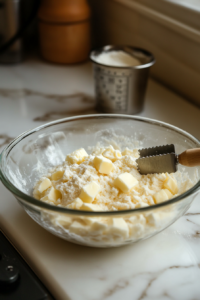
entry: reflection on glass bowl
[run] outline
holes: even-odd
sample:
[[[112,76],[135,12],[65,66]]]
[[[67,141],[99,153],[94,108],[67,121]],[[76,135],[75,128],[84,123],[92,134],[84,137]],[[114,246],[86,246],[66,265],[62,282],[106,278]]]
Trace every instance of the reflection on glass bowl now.
[[[101,115],[91,115],[67,118],[46,124],[24,133],[18,137],[4,149],[1,155],[0,166],[0,177],[3,183],[13,194],[31,218],[44,228],[56,235],[71,242],[94,247],[115,247],[138,241],[152,236],[169,226],[187,211],[190,205],[199,191],[200,183],[198,174],[200,167],[184,169],[194,183],[193,187],[177,197],[157,205],[129,210],[95,212],[75,210],[49,204],[33,198],[32,194],[34,185],[47,170],[63,162],[67,154],[79,148],[84,148],[88,150],[88,146],[95,146],[99,141],[103,145],[108,145],[109,141],[120,143],[122,147],[130,147],[130,143],[136,147],[151,147],[171,143],[175,144],[176,152],[180,153],[187,149],[200,147],[200,142],[190,134],[174,126],[150,119],[124,115],[105,114]],[[113,222],[119,225],[117,229],[113,230]]]

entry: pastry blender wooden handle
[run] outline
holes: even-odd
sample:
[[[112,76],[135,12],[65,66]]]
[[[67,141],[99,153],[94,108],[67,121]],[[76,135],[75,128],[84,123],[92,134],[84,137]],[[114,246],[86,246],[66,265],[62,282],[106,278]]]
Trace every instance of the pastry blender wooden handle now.
[[[192,167],[196,166],[200,166],[200,148],[196,148],[192,149],[189,149],[178,155],[178,159],[179,163],[185,166]]]

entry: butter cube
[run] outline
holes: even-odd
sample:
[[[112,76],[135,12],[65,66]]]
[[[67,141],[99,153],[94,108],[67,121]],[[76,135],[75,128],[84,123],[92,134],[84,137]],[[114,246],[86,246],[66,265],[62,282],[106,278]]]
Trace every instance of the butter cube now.
[[[50,180],[47,178],[46,178],[42,180],[38,188],[38,191],[41,193],[48,189],[52,184]]]
[[[91,203],[95,197],[98,193],[100,189],[99,183],[98,185],[95,181],[91,182],[82,188],[80,193],[79,197],[82,201],[87,203]]]
[[[69,153],[66,157],[66,161],[70,162],[72,164],[76,164],[74,163],[78,164],[82,163],[84,161],[85,157],[89,156],[88,155],[84,148],[79,148],[81,149],[76,150],[70,154]]]
[[[134,187],[138,182],[136,178],[132,175],[129,173],[122,173],[124,174],[120,174],[114,181],[114,185],[123,192],[126,193]]]
[[[100,221],[95,221],[91,226],[91,233],[94,234],[98,234],[104,231],[108,228],[108,225]]]
[[[135,205],[135,208],[138,208],[146,207],[150,206],[146,203],[142,202],[138,203]]]
[[[133,224],[141,224],[145,225],[146,223],[146,217],[145,219],[144,215],[140,214],[140,215],[130,217],[129,219],[129,223],[130,222]]]
[[[67,216],[59,216],[55,218],[54,223],[59,226],[64,227],[62,228],[68,229],[68,228],[72,223],[72,218]]]
[[[165,201],[169,199],[168,195],[167,194],[163,188],[162,190],[161,190],[153,195],[153,200],[154,198],[155,203],[157,203],[157,204]]]
[[[126,210],[130,208],[130,205],[127,203],[123,203],[119,201],[120,202],[117,202],[115,201],[112,206],[113,207],[118,210]]]
[[[69,228],[70,232],[80,235],[83,235],[87,233],[89,229],[89,226],[85,226],[76,221],[74,221]]]
[[[62,196],[60,192],[53,187],[51,187],[49,191],[47,193],[43,198],[40,199],[43,201],[51,201],[55,202],[56,200],[61,199]]]
[[[75,219],[79,222],[85,224],[83,225],[87,224],[85,225],[90,225],[90,226],[99,218],[93,217],[87,217],[83,216],[85,217],[80,217],[77,219]]]
[[[80,208],[81,210],[92,211],[101,211],[102,209],[99,205],[90,203],[83,203],[81,207]]]
[[[176,194],[178,193],[178,189],[176,180],[170,177],[169,177],[164,181],[163,186],[164,188],[169,190],[172,194]]]
[[[130,230],[129,228],[130,232],[130,237],[133,238],[142,237],[142,235],[144,231],[145,228],[143,224],[138,223],[136,224],[131,224],[130,226]]]
[[[81,205],[82,207],[83,202],[80,198],[76,198],[73,202],[68,205],[67,204],[67,208],[74,209],[80,209]]]
[[[123,218],[113,218],[112,222],[112,226],[111,224],[109,232],[116,235],[121,236],[125,238],[127,238],[129,234],[129,229],[127,224]]]
[[[114,162],[115,161],[118,159],[120,159],[122,156],[120,151],[119,150],[115,150],[111,145],[110,148],[109,148],[105,150],[104,151],[102,154],[104,157]]]
[[[96,156],[93,161],[94,166],[97,170],[100,173],[104,174],[108,174],[113,170],[114,166],[112,162],[108,159],[102,156]]]
[[[147,215],[146,218],[148,224],[152,226],[158,226],[161,221],[160,216],[158,213],[151,213]]]
[[[173,195],[168,189],[164,189],[165,193],[168,195],[168,199],[169,199],[173,197]]]
[[[126,155],[128,156],[137,157],[135,158],[139,157],[139,154],[137,149],[131,150],[127,148],[124,150],[123,150],[121,154],[124,156],[126,156]]]
[[[55,172],[54,172],[51,177],[52,180],[56,181],[62,178],[64,173],[65,172],[60,170]]]

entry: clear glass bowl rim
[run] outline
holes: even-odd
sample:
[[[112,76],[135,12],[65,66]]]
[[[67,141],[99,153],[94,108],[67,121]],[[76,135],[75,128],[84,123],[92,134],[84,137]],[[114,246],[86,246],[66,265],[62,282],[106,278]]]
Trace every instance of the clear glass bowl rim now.
[[[13,147],[17,144],[23,139],[32,134],[45,128],[50,127],[54,125],[74,121],[88,119],[103,118],[126,119],[134,120],[167,128],[185,136],[190,139],[194,142],[200,147],[200,141],[193,136],[187,132],[179,128],[164,122],[153,119],[128,115],[118,114],[92,114],[88,115],[80,116],[75,116],[61,119],[44,124],[33,129],[25,132],[20,135],[14,139],[11,143],[4,148],[0,156],[0,179],[7,189],[10,191],[23,202],[27,205],[31,205],[48,210],[59,213],[69,214],[99,216],[118,215],[127,214],[132,214],[140,212],[149,212],[158,208],[164,207],[172,204],[182,200],[191,195],[196,193],[200,187],[200,180],[191,188],[182,194],[169,200],[162,203],[146,207],[134,209],[115,211],[105,211],[95,212],[78,210],[70,209],[63,207],[54,206],[36,199],[24,193],[15,187],[12,183],[7,177],[4,169],[2,165],[4,161],[9,154]]]

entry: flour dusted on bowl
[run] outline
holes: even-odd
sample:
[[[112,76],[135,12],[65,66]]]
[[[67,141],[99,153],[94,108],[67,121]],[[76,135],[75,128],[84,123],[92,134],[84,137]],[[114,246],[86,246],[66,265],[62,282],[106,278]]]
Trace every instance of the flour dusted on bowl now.
[[[190,188],[192,184],[187,175],[182,176],[181,171],[174,174],[158,174],[140,175],[137,169],[136,159],[140,156],[137,149],[126,149],[121,151],[110,145],[106,147],[98,146],[93,148],[91,154],[88,154],[85,149],[81,148],[67,155],[65,161],[60,165],[49,170],[48,173],[37,182],[34,188],[33,194],[35,198],[53,205],[65,207],[71,209],[94,212],[103,211],[120,211],[151,206],[168,200]],[[82,244],[82,239],[87,240],[88,245],[98,244],[99,246],[107,244],[117,245],[124,241],[128,241],[144,237],[152,231],[159,230],[169,218],[173,219],[173,210],[166,209],[162,211],[141,213],[127,217],[96,217],[78,216],[74,217],[61,215],[49,217],[49,213],[43,213],[43,219],[48,219],[47,223],[61,229],[62,236],[65,233],[73,239],[73,234]]]
[[[151,174],[143,176],[138,173],[136,161],[139,155],[137,149],[125,149],[124,151],[116,150],[111,145],[108,147],[97,147],[90,155],[83,149],[79,149],[66,156],[66,160],[60,165],[50,170],[48,174],[37,183],[34,189],[34,197],[48,203],[74,209],[97,211],[110,211],[132,209],[151,205],[165,201],[173,197],[178,191],[176,180],[172,175],[166,174]]]

